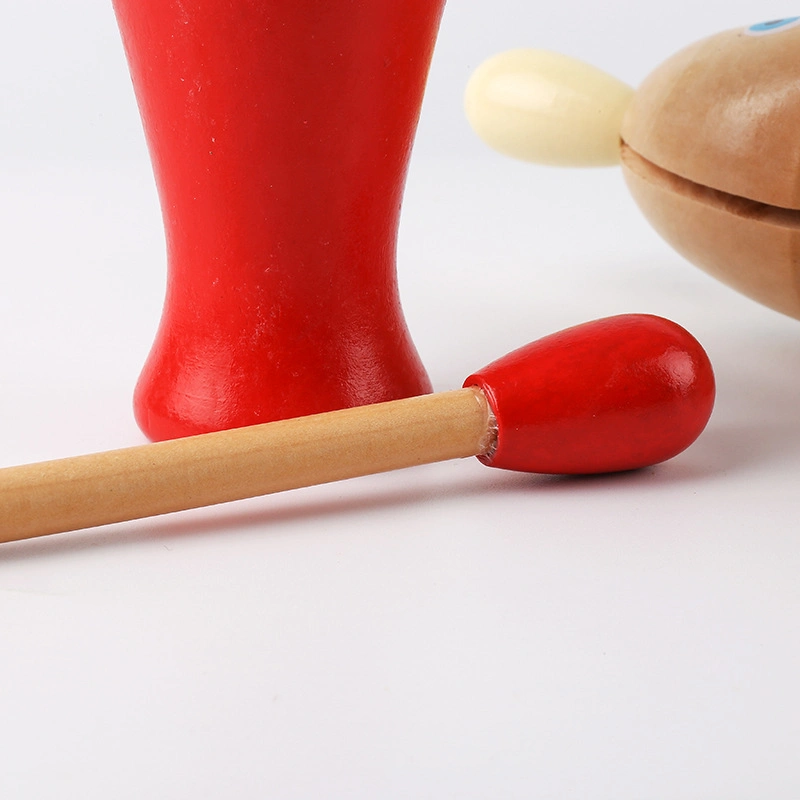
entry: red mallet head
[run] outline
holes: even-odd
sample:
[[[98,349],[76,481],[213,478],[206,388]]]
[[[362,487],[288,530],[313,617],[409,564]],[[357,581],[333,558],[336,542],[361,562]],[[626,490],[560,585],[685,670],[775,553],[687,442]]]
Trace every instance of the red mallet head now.
[[[463,386],[477,385],[485,394],[497,420],[497,439],[492,451],[478,457],[487,465],[511,470],[560,474],[586,474],[634,469],[667,460],[688,447],[705,428],[713,408],[715,389],[713,371],[706,352],[686,330],[665,319],[648,315],[622,315],[583,324],[541,339],[507,355],[468,377]]]

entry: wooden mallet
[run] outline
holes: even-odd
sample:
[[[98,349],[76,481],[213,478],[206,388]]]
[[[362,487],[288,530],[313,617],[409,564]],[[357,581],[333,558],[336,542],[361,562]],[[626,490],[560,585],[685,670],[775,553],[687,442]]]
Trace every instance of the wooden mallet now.
[[[557,333],[519,349],[466,378],[463,389],[82,456],[0,470],[0,541],[10,541],[162,514],[426,463],[474,455],[489,466],[536,473],[587,474],[635,469],[667,460],[687,448],[704,429],[714,404],[714,374],[705,351],[687,331],[668,320],[648,315],[621,315],[591,322]]]

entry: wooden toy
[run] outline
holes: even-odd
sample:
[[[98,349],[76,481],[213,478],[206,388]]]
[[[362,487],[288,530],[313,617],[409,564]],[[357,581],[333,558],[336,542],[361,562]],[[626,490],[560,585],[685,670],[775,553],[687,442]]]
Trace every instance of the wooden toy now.
[[[150,439],[164,439],[411,396],[432,390],[410,336],[399,303],[395,264],[396,235],[406,171],[444,0],[335,0],[322,4],[305,0],[113,0],[148,143],[163,213],[167,244],[168,278],[162,321],[133,398],[137,420]]]
[[[682,255],[732,287],[781,312],[800,319],[800,18],[793,17],[724,32],[687,47],[660,66],[634,91],[608,75],[578,61],[543,51],[511,51],[488,60],[474,73],[466,92],[466,112],[477,133],[499,150],[522,159],[557,165],[606,165],[620,162],[630,191],[653,226]]]
[[[0,541],[9,541],[176,511],[436,461],[474,455],[489,466],[528,472],[581,474],[635,469],[671,458],[689,446],[705,427],[712,409],[715,391],[713,372],[704,350],[684,329],[667,320],[649,315],[621,315],[577,326],[521,348],[468,377],[462,389],[135,447],[129,449],[0,470]]]

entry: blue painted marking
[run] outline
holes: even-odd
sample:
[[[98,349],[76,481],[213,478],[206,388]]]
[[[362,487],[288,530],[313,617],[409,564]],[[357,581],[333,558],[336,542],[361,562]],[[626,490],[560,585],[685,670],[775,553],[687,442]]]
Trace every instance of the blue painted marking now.
[[[755,36],[759,36],[781,31],[796,26],[800,23],[800,16],[795,16],[758,23],[747,29],[746,33]]]

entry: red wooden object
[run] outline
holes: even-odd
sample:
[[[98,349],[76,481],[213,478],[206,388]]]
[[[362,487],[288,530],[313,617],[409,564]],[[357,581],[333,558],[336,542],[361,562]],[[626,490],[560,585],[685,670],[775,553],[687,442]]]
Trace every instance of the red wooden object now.
[[[667,460],[688,447],[705,428],[715,400],[715,384],[712,366],[702,346],[683,328],[663,318],[647,315],[622,315],[584,324],[546,337],[510,353],[467,378],[463,386],[480,386],[496,416],[498,425],[497,448],[479,459],[490,466],[513,470],[559,474],[582,474],[634,469]]]
[[[475,454],[490,466],[519,470],[574,474],[625,470],[651,465],[682,451],[703,431],[714,404],[714,375],[704,349],[684,329],[662,318],[635,315],[610,318],[578,326],[517,350],[468,378],[462,390],[406,399],[91,455],[0,470],[0,542],[128,520]]]
[[[134,397],[137,420],[149,438],[164,439],[426,393],[431,387],[407,330],[399,302],[395,268],[396,237],[407,165],[444,0],[175,0],[114,0],[160,195],[167,241],[168,281],[162,321]]]

